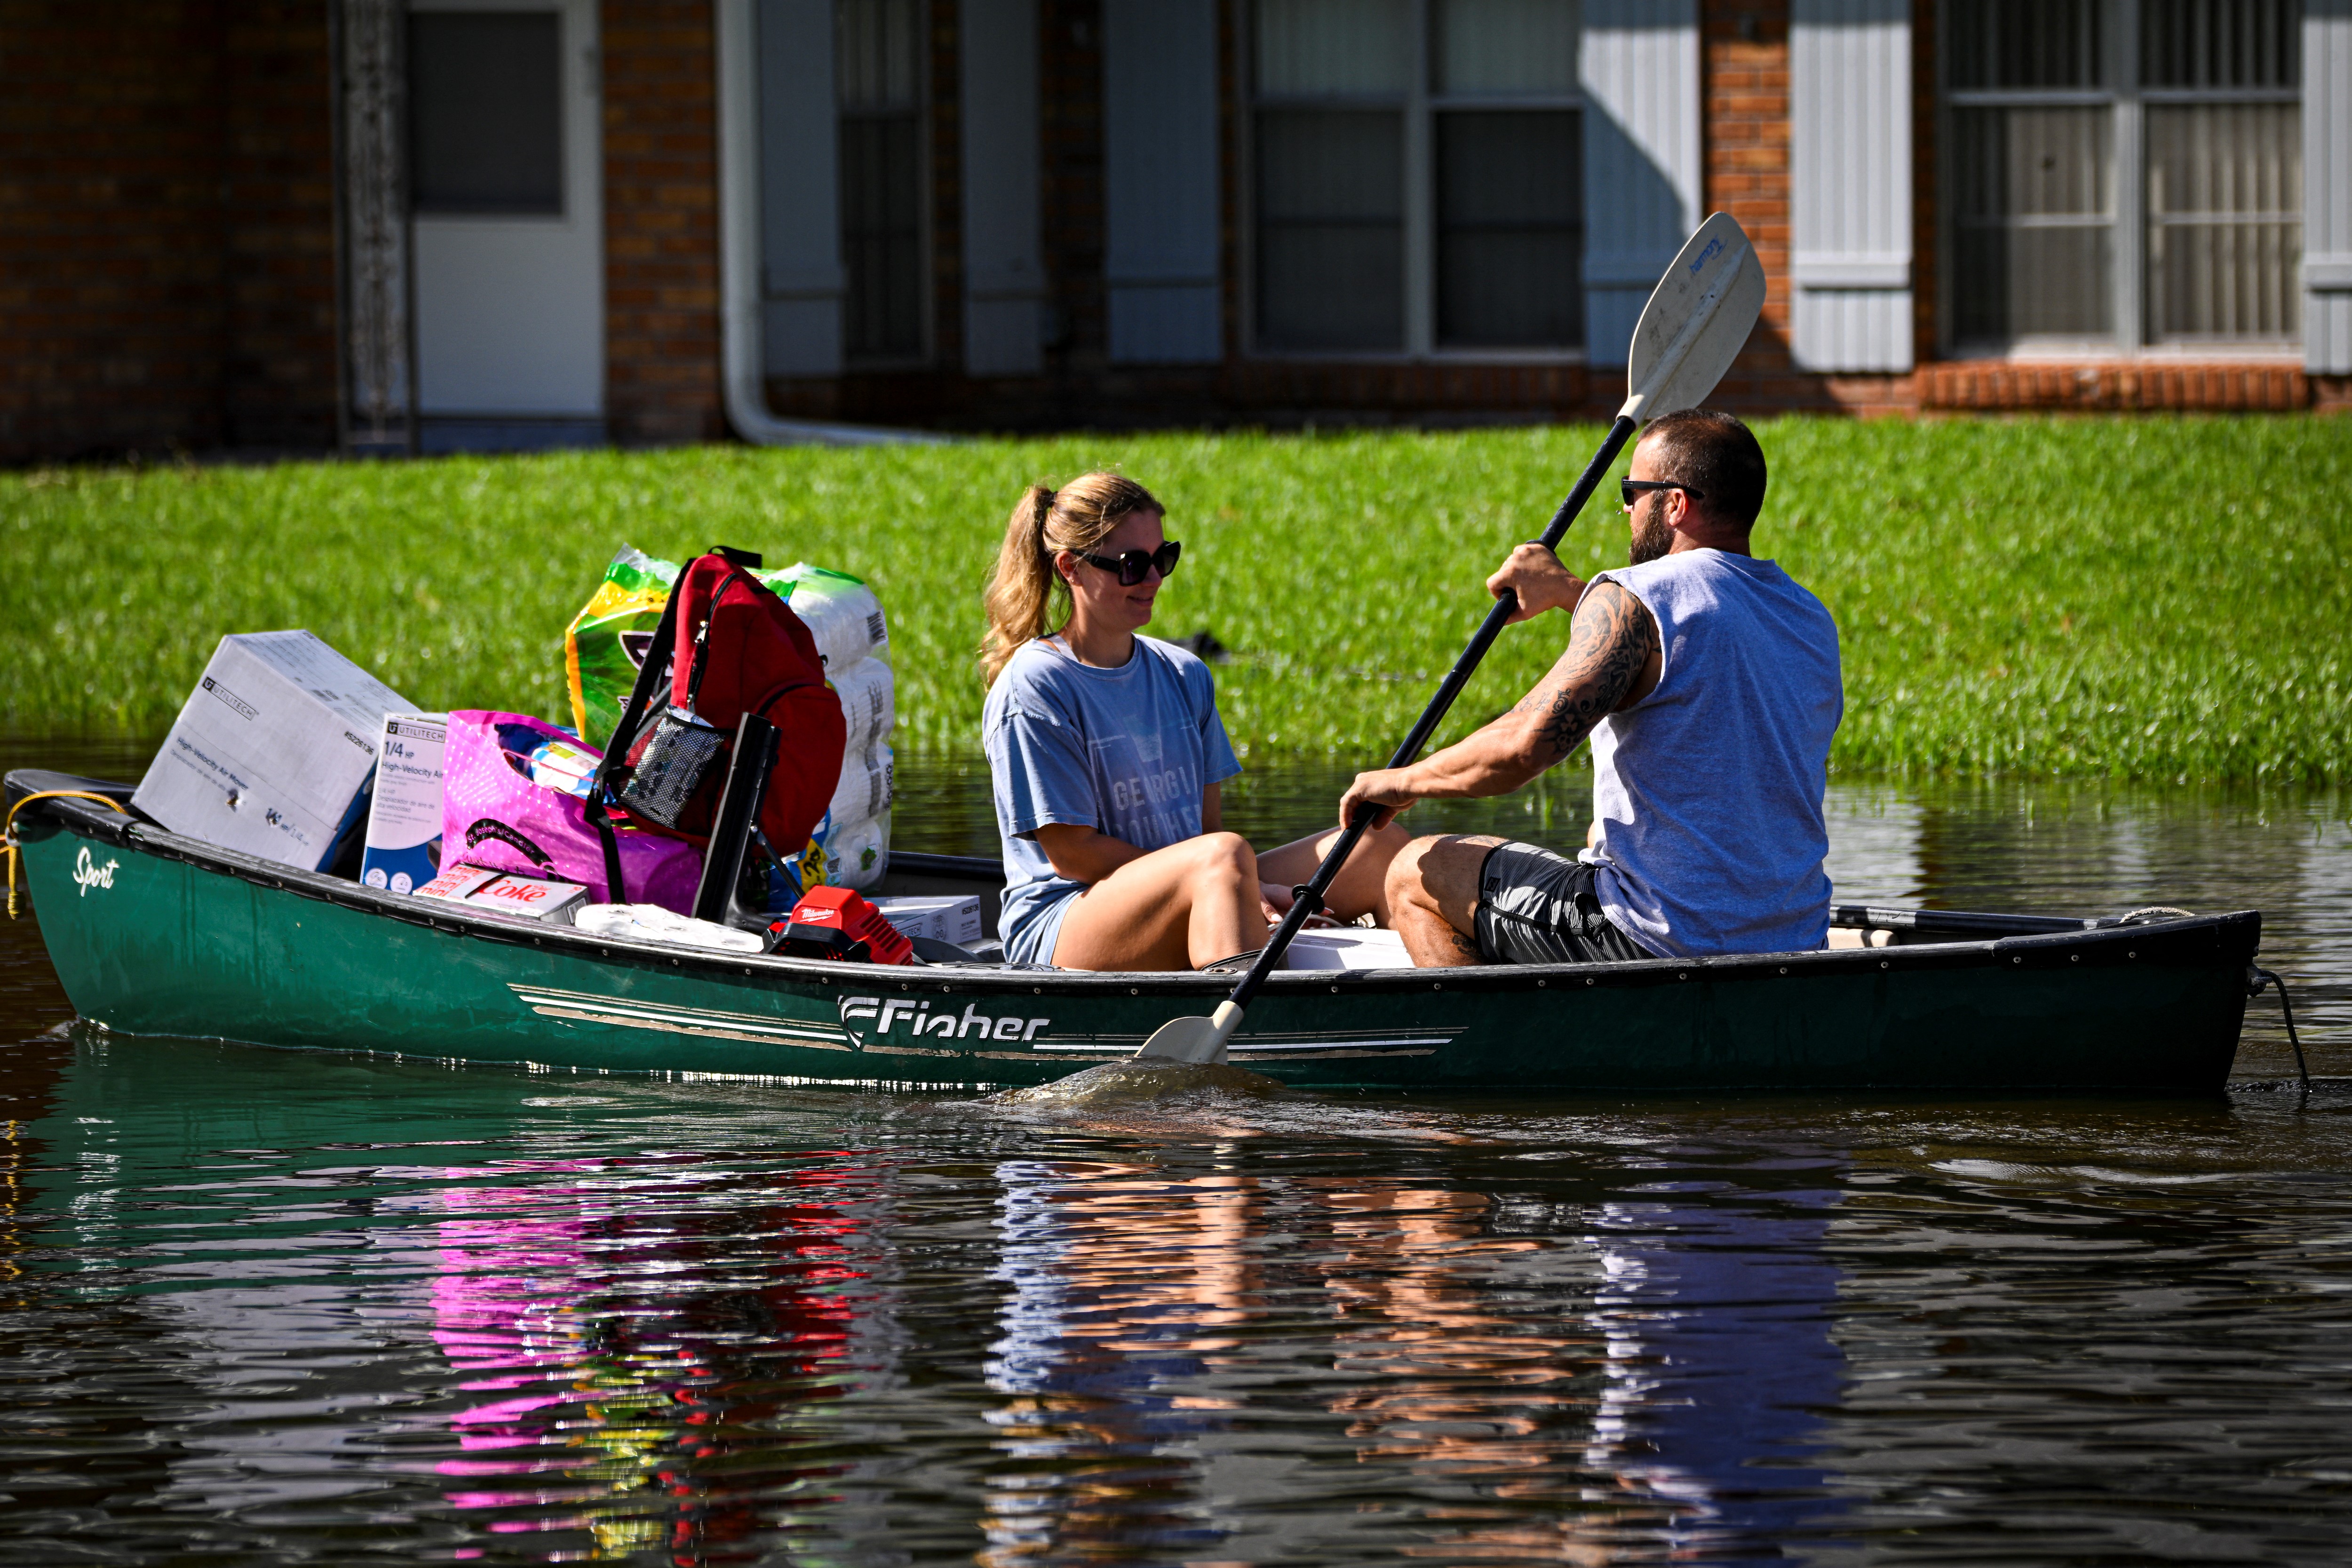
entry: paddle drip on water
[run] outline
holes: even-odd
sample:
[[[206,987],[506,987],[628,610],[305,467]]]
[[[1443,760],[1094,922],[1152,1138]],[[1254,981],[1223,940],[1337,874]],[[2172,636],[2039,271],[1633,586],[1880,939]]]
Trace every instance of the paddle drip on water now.
[[[1284,1086],[1275,1079],[1227,1062],[1189,1063],[1156,1058],[1129,1058],[1104,1062],[1051,1082],[1004,1090],[988,1097],[989,1102],[1029,1108],[1093,1110],[1165,1100],[1177,1095],[1211,1092],[1263,1099],[1283,1091]]]

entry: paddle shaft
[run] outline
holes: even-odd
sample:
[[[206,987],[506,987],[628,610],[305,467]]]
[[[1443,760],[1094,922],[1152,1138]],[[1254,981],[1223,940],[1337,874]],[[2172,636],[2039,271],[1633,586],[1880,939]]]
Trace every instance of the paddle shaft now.
[[[1255,962],[1228,999],[1237,1007],[1246,1007],[1307,921],[1324,907],[1324,895],[1366,830],[1372,808],[1365,807],[1350,821],[1307,883],[1297,889],[1291,907]],[[1518,605],[1515,594],[1507,589],[1500,595],[1416,722],[1386,765],[1392,769],[1407,766],[1418,756]],[[1537,542],[1548,550],[1554,549],[1605,477],[1639,425],[1632,415],[1621,413],[1597,452]]]

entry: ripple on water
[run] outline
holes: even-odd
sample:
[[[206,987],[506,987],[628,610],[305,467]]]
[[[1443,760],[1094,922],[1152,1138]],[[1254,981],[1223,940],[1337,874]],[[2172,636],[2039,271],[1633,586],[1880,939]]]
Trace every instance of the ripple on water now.
[[[1079,1109],[461,1068],[82,1034],[5,1059],[13,1136],[0,1242],[0,1540],[75,1561],[313,1563],[443,1561],[972,1563],[1720,1561],[1769,1555],[1902,1562],[2083,1557],[2333,1563],[2352,1520],[2338,1442],[2352,1368],[2352,1127],[2276,1096],[2192,1104],[1402,1100],[1232,1093],[1216,1085]]]
[[[1222,1097],[1260,1099],[1286,1092],[1280,1081],[1231,1063],[1188,1063],[1132,1058],[1096,1064],[1051,1082],[1003,1090],[989,1097],[992,1103],[1040,1110],[1097,1110],[1139,1106],[1172,1108],[1184,1101],[1206,1105]]]

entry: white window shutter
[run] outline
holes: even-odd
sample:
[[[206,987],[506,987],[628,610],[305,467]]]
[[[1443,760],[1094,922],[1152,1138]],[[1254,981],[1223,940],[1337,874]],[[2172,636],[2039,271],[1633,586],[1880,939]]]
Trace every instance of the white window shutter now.
[[[1683,242],[1698,226],[1701,184],[1701,78],[1696,0],[1585,0],[1579,69],[1582,95],[1586,229],[1585,277],[1588,355],[1594,365],[1622,365],[1641,309]]]
[[[2312,374],[2352,374],[2352,0],[2305,0],[2303,24],[2305,188],[2304,269],[2306,370]]]
[[[834,0],[759,0],[757,14],[759,145],[761,246],[761,284],[764,371],[773,376],[833,376],[842,366],[842,302],[846,282],[841,258],[836,181]]]
[[[1045,295],[1040,214],[1039,46],[1037,0],[962,0],[960,16],[965,299],[964,340],[966,371],[973,376],[1031,375],[1043,370],[1041,309]]]
[[[1790,21],[1792,356],[1800,369],[1822,372],[1904,372],[1913,368],[1911,0],[1792,0]]]
[[[1217,98],[1217,15],[1215,0],[1102,0],[1108,358],[1120,363],[1213,363],[1223,358]]]

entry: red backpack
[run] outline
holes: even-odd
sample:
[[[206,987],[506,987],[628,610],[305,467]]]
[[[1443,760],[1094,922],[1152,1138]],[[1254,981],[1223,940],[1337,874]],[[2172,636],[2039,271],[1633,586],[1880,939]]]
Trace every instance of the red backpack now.
[[[810,632],[780,596],[751,574],[760,557],[722,548],[690,562],[677,581],[629,700],[607,748],[606,781],[618,785],[618,804],[628,819],[657,833],[705,845],[711,831],[739,721],[751,712],[777,726],[782,741],[757,822],[773,853],[789,858],[807,843],[838,784],[847,731],[838,698],[828,686]],[[644,722],[667,674],[667,710]]]

